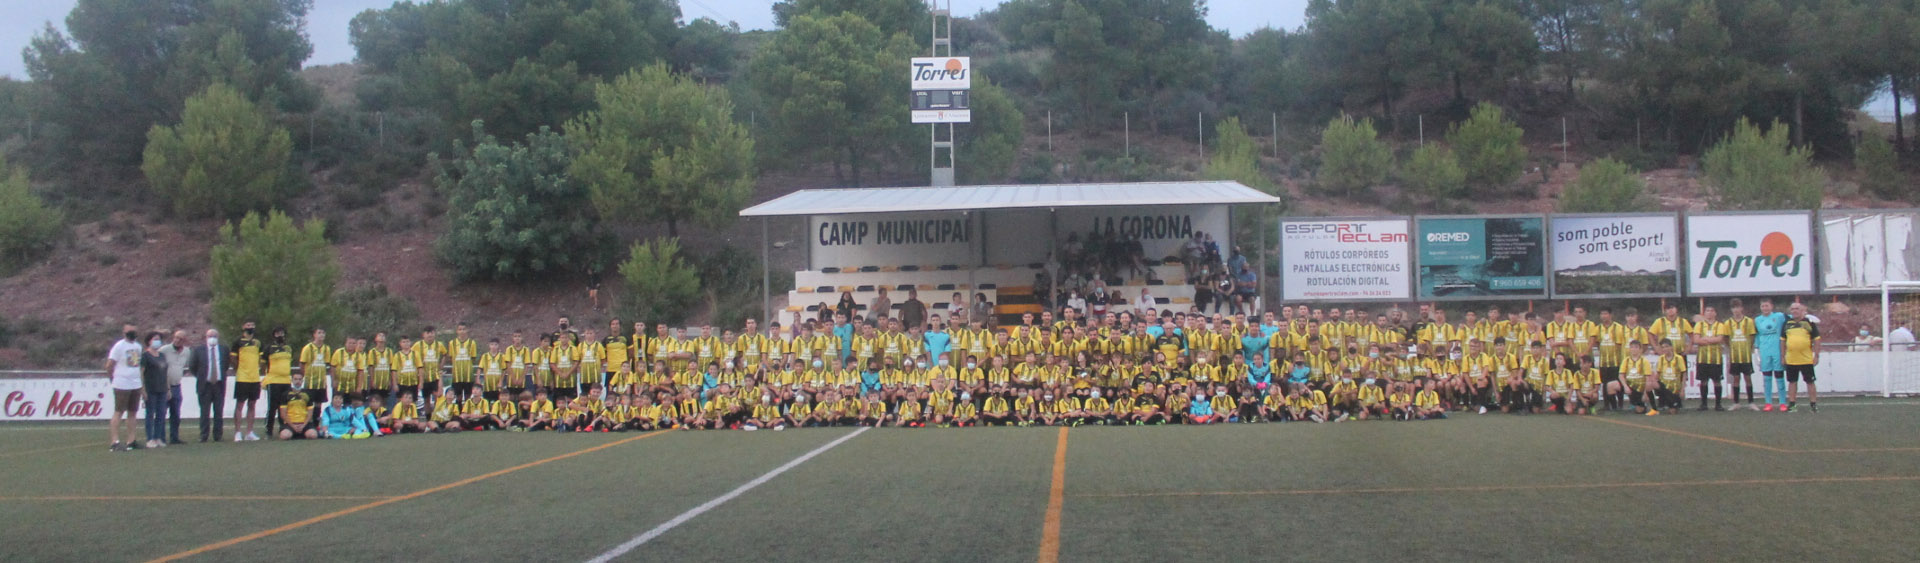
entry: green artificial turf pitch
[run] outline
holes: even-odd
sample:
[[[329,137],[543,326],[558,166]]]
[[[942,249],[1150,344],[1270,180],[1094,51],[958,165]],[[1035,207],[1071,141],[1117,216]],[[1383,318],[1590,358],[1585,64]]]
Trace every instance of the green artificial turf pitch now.
[[[1428,560],[1911,560],[1920,547],[1920,400],[1827,400],[1821,413],[1692,413],[1656,416],[1463,415],[1447,421],[1139,427],[1027,428],[872,430],[853,437],[638,546],[620,560],[939,561],[1150,561],[1215,559]],[[0,561],[143,561],[185,554],[184,560],[585,561],[856,430],[847,428],[638,434],[471,433],[326,442],[190,444],[154,451],[108,453],[103,425],[15,425],[0,428]],[[1056,459],[1062,459],[1057,536],[1047,534]]]

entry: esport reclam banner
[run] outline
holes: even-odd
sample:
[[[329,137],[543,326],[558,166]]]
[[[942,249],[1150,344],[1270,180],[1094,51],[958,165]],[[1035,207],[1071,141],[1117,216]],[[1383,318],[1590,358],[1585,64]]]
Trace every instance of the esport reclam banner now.
[[[1438,217],[1417,219],[1414,239],[1417,246],[1419,297],[1425,299],[1544,298],[1547,294],[1544,216],[1522,216]]]
[[[1811,213],[1803,211],[1689,214],[1686,219],[1688,294],[1703,296],[1769,294],[1804,294],[1813,292],[1817,269],[1813,259],[1814,244],[1811,235]]]
[[[1550,283],[1552,294],[1558,298],[1627,297],[1668,297],[1681,295],[1678,217],[1671,213],[1658,214],[1592,215],[1582,214],[1552,215],[1549,220],[1552,272]]]
[[[1410,267],[1409,222],[1406,218],[1378,219],[1287,219],[1280,222],[1281,283],[1284,301],[1332,300],[1349,301],[1410,299]]]

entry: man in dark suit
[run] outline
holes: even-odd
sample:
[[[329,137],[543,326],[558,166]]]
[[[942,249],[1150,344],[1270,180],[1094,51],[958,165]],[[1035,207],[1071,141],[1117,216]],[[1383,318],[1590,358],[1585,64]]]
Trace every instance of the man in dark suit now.
[[[218,330],[208,329],[204,344],[193,348],[187,360],[186,373],[195,378],[200,411],[200,443],[208,442],[210,431],[214,442],[222,441],[224,426],[223,408],[227,394],[228,381],[233,361],[230,350],[218,341]]]

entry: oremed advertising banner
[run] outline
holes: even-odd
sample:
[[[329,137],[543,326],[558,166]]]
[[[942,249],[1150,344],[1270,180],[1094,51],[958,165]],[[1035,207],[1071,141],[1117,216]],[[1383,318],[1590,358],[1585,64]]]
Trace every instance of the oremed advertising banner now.
[[[1670,214],[1653,215],[1554,215],[1550,221],[1551,234],[1552,292],[1556,297],[1627,297],[1676,296],[1680,294],[1679,271],[1681,267],[1677,216]]]
[[[1688,215],[1687,220],[1687,266],[1688,290],[1690,295],[1786,294],[1810,293],[1814,290],[1815,267],[1812,255],[1813,246],[1809,212],[1768,212],[1766,213]]]
[[[1350,301],[1383,299],[1402,300],[1411,298],[1410,277],[1411,266],[1408,219],[1345,220],[1284,220],[1280,222],[1281,282],[1284,300],[1335,300]]]
[[[1882,281],[1920,281],[1920,246],[1917,242],[1915,226],[1920,213],[1913,210],[1820,210],[1822,254],[1820,262],[1823,289],[1829,291],[1879,291]]]
[[[1520,298],[1543,297],[1547,294],[1544,228],[1544,218],[1537,216],[1515,217],[1476,217],[1422,218],[1417,221],[1415,237],[1418,262],[1419,298],[1426,299]]]

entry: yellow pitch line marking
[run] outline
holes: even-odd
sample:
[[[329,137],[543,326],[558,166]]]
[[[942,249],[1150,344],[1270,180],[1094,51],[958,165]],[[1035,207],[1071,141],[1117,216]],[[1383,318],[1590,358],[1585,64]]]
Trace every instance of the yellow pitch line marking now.
[[[1068,438],[1068,428],[1062,427],[1059,432],[1052,470],[1052,475],[1049,493],[1049,503],[1043,523],[1043,534],[1037,561],[1041,563],[1055,563],[1059,560],[1061,521],[1061,516],[1064,500],[1065,467]]]

